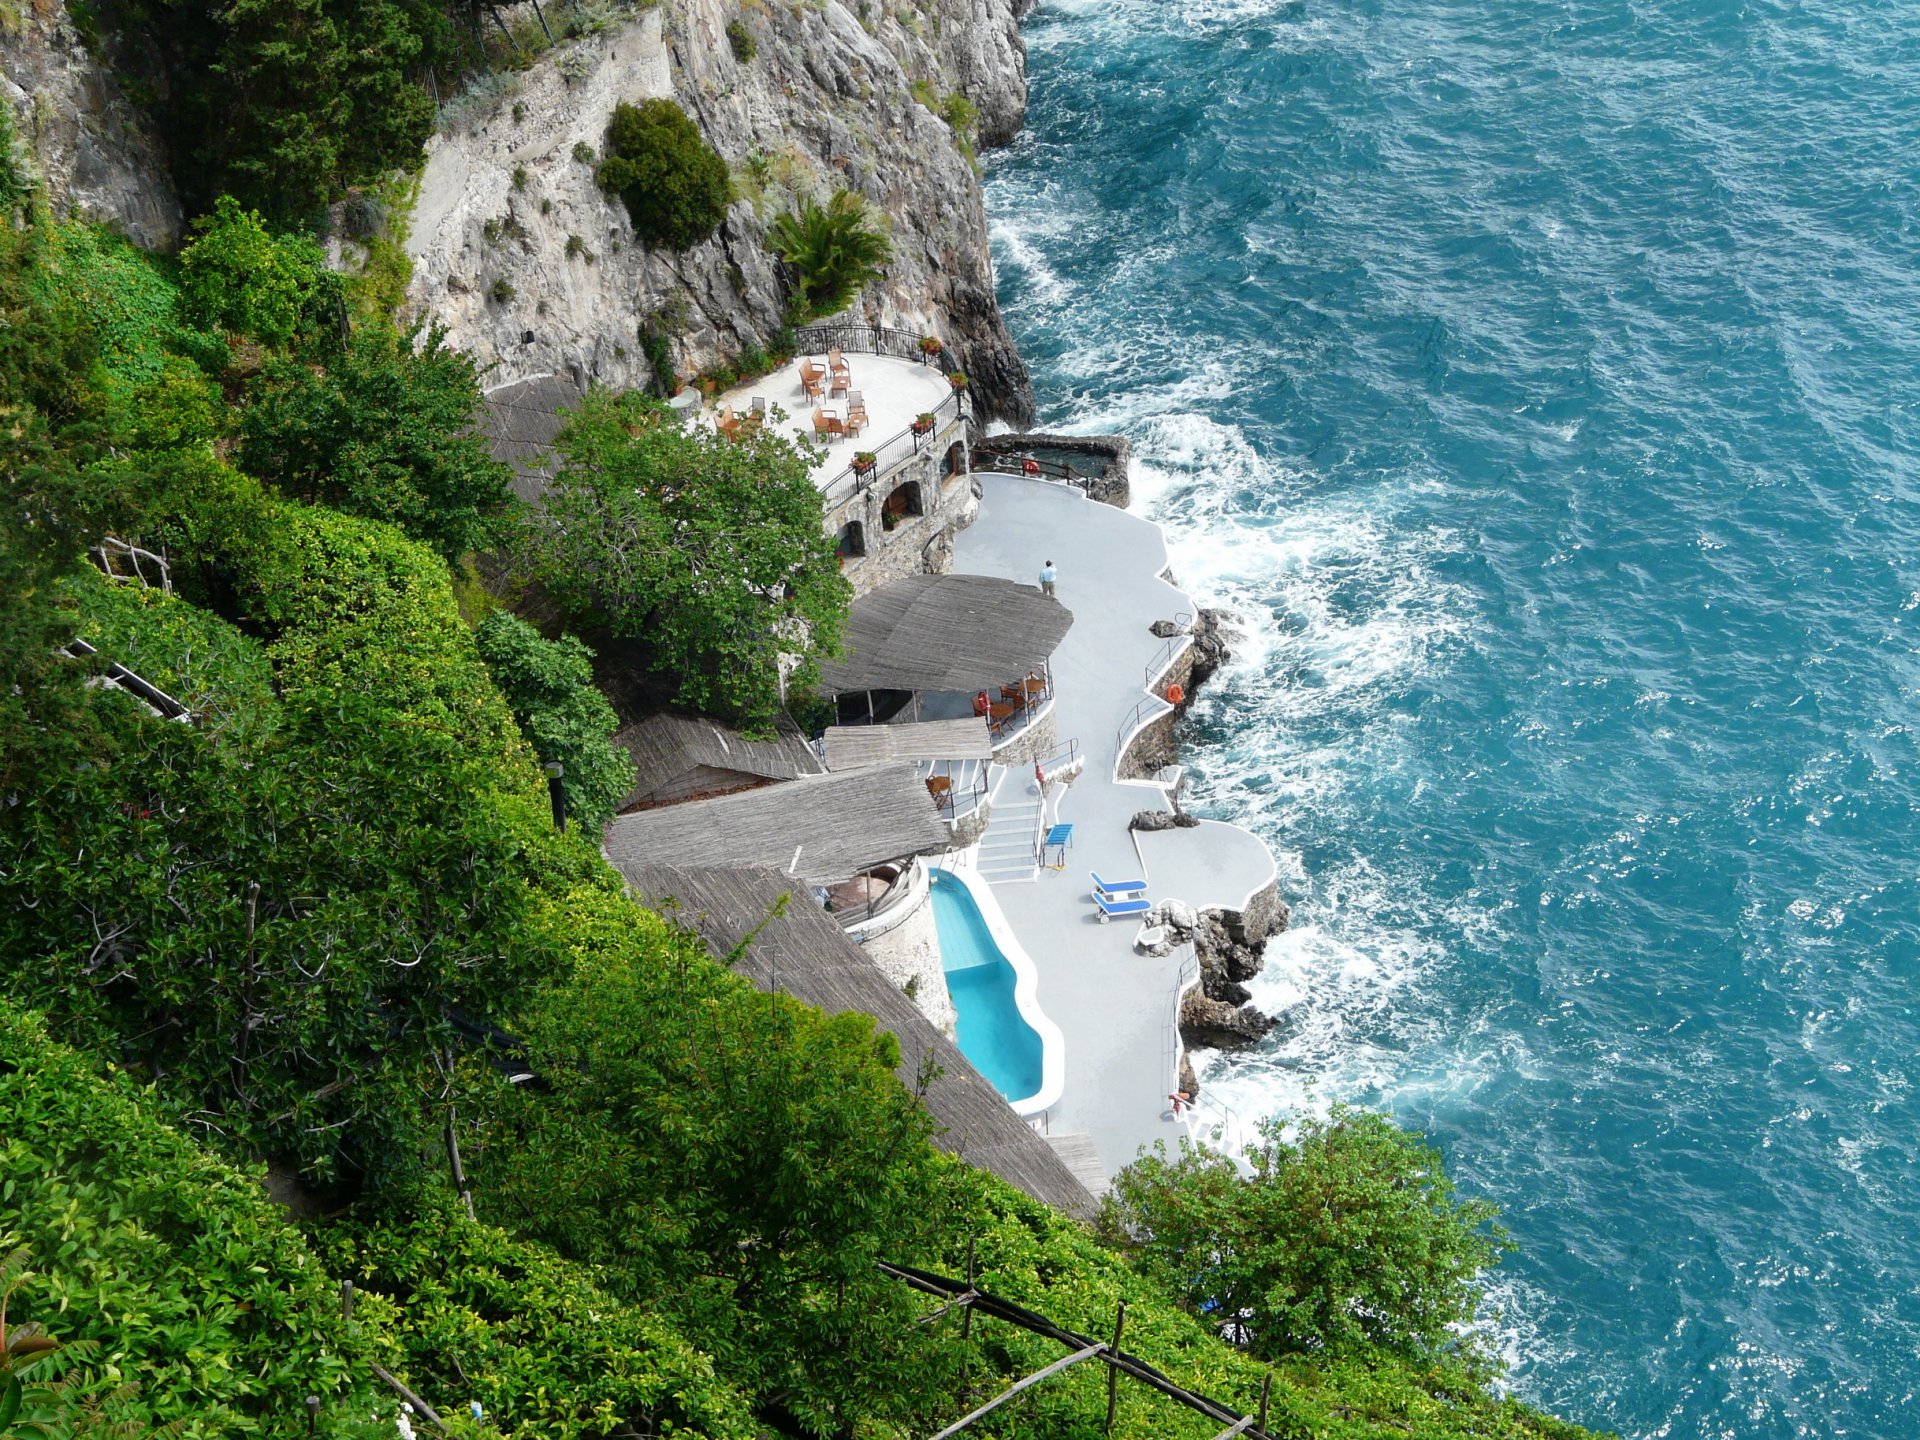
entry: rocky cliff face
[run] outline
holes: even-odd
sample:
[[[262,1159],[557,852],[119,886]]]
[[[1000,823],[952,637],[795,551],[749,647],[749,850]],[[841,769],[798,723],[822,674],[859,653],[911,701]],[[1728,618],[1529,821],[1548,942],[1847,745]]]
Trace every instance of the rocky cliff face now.
[[[181,206],[168,180],[163,151],[144,115],[123,92],[110,67],[90,53],[60,0],[20,0],[0,6],[0,96],[13,108],[16,133],[30,156],[53,214],[109,224],[147,248],[170,249],[179,242],[182,226]]]
[[[447,128],[433,138],[407,245],[416,265],[410,301],[448,326],[453,344],[496,366],[493,384],[549,371],[616,386],[644,385],[652,376],[641,338],[649,332],[669,337],[674,368],[691,373],[773,338],[787,298],[777,264],[763,246],[768,223],[803,197],[853,189],[891,226],[893,256],[886,278],[854,303],[851,318],[941,335],[958,353],[989,413],[1019,423],[1031,414],[1031,388],[995,302],[981,189],[954,130],[925,104],[959,92],[978,110],[984,139],[1010,137],[1025,111],[1024,51],[1016,31],[1015,0],[927,0],[897,11],[860,0],[667,0],[605,33],[567,43],[490,93],[456,102]],[[664,96],[681,103],[732,168],[739,197],[715,237],[680,255],[639,247],[621,205],[598,189],[586,151],[598,152],[615,103]],[[754,39],[755,55],[738,59],[725,31],[737,19]]]

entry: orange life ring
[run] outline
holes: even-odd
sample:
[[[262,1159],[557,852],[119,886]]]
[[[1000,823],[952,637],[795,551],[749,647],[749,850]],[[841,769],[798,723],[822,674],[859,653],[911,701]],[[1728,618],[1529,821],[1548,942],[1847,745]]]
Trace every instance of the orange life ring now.
[[[1181,685],[1177,683],[1167,686],[1166,697],[1167,701],[1176,707],[1183,703],[1184,697],[1184,691]]]
[[[1040,474],[1040,464],[1034,459],[1029,457],[1023,461],[1023,474],[1033,476]]]

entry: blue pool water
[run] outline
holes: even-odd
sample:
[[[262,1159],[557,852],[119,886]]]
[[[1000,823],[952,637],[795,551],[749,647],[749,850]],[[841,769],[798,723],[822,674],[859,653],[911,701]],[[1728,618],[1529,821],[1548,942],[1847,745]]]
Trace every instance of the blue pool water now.
[[[957,1012],[956,1041],[962,1053],[1008,1101],[1023,1101],[1042,1089],[1043,1041],[1020,1013],[1015,996],[1016,972],[999,950],[975,902],[962,883],[934,871],[931,896],[947,982]]]
[[[1178,579],[1246,619],[1236,663],[1202,694],[1188,739],[1202,805],[1255,827],[1277,848],[1296,927],[1272,946],[1257,997],[1303,1017],[1264,1051],[1213,1064],[1214,1086],[1242,1111],[1352,1098],[1432,1134],[1464,1188],[1496,1199],[1523,1249],[1500,1268],[1498,1337],[1523,1396],[1634,1437],[1920,1437],[1920,366],[1920,5],[1864,0],[1048,0],[1027,21],[1033,90],[1028,132],[988,170],[1002,299],[1036,378],[1043,427],[1122,431],[1136,442],[1142,506],[1168,525]]]

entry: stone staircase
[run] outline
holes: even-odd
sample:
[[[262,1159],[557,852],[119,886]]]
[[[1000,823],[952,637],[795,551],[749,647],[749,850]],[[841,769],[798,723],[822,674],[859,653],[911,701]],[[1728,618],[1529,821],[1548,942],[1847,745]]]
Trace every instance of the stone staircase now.
[[[981,839],[976,864],[977,873],[990,883],[1030,882],[1038,878],[1038,844],[1042,826],[1043,797],[1028,793],[1027,775],[1017,767],[1002,775],[996,790],[991,817]]]

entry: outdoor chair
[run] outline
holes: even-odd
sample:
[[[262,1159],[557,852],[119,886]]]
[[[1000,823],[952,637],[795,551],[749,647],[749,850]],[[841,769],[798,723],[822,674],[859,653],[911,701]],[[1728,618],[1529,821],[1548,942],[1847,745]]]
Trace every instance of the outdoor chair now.
[[[825,436],[831,437],[845,434],[844,424],[836,417],[816,407],[813,413],[813,423],[816,437]]]
[[[943,812],[949,811],[952,804],[952,783],[950,777],[942,775],[934,775],[926,778],[925,783],[938,808]]]
[[[1094,893],[1097,898],[1103,895],[1110,898],[1143,894],[1148,887],[1144,880],[1126,880],[1118,882],[1107,882],[1096,872],[1090,872]]]
[[[753,397],[751,401],[751,408],[752,412],[764,418],[768,412],[768,401],[763,397]]]
[[[1099,918],[1103,925],[1116,916],[1144,915],[1152,910],[1153,904],[1145,898],[1127,899],[1114,899],[1096,890],[1093,897],[1100,913]]]
[[[868,422],[868,418],[863,410],[857,407],[850,407],[845,423],[845,432],[849,435],[857,435],[865,428]]]

